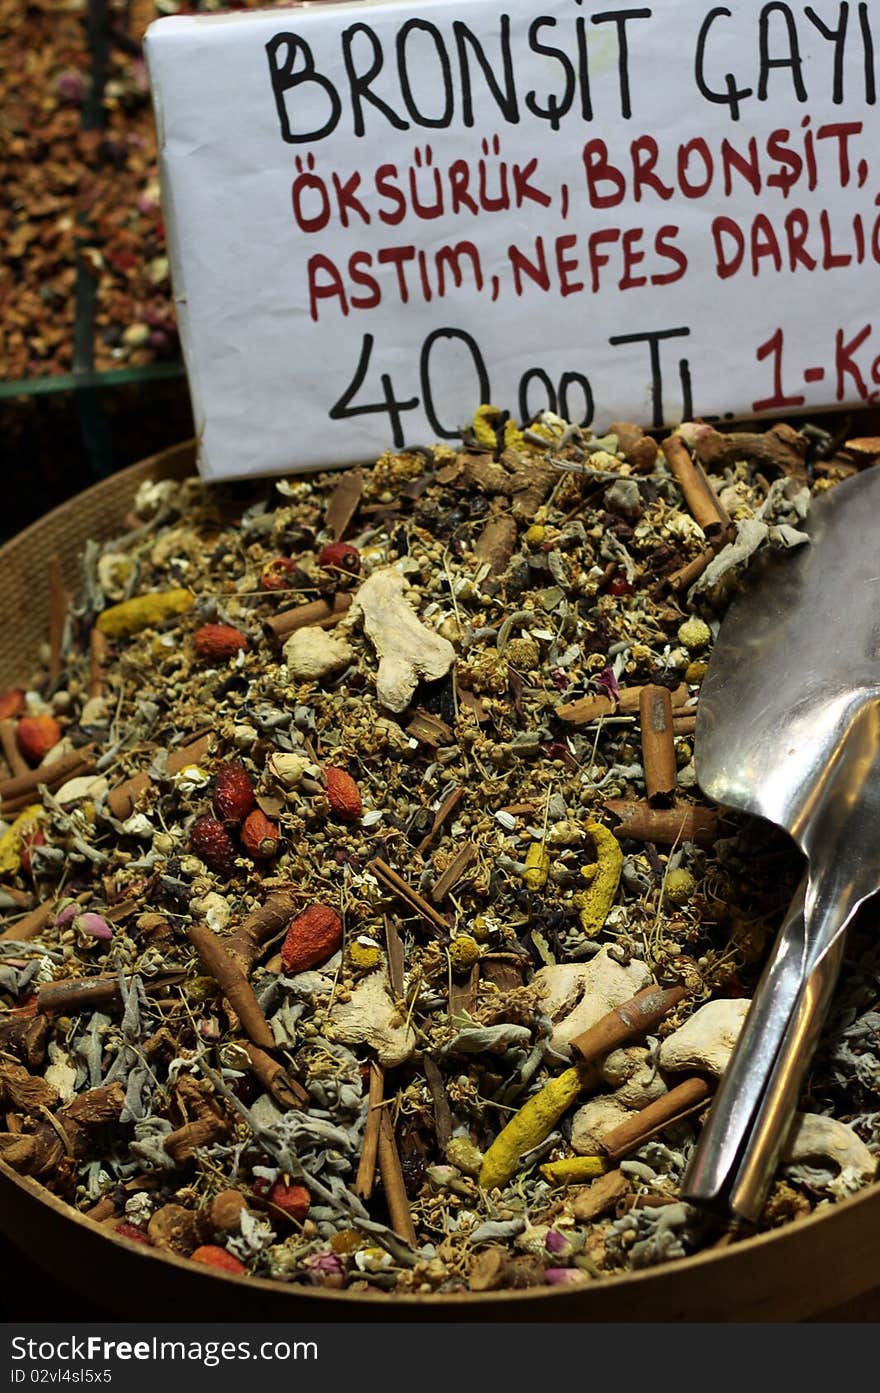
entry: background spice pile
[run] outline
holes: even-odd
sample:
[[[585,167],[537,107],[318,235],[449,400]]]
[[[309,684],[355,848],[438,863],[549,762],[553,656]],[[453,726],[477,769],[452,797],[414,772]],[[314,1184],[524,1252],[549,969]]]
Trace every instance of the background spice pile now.
[[[149,23],[164,14],[205,12],[228,7],[205,0],[183,7],[170,0],[115,0],[91,7],[83,0],[1,0],[0,35],[6,60],[2,118],[4,186],[8,195],[0,216],[5,252],[0,281],[3,332],[0,378],[11,382],[70,372],[73,366],[107,371],[174,361],[179,354],[159,201],[155,130],[140,42]],[[256,0],[241,0],[231,8],[256,8]]]
[[[799,546],[811,494],[875,460],[873,444],[840,447],[813,428],[720,436],[708,426],[684,427],[662,450],[634,427],[617,426],[598,439],[547,416],[523,433],[484,407],[462,445],[381,457],[374,469],[242,489],[205,489],[196,481],[144,485],[124,536],[85,549],[82,593],[69,603],[56,579],[45,668],[3,696],[0,869],[2,1158],[126,1237],[234,1271],[348,1289],[449,1292],[575,1282],[693,1252],[716,1236],[677,1194],[712,1081],[724,1068],[766,948],[798,875],[797,859],[783,838],[702,805],[691,760],[694,711],[718,619],[756,546]],[[871,1099],[880,1078],[874,1047],[880,960],[857,936],[797,1133],[761,1223],[786,1222],[873,1179],[880,1127]],[[654,982],[661,989],[639,1032],[609,1051],[615,1009]],[[646,700],[663,708],[669,740],[651,742],[640,719]]]

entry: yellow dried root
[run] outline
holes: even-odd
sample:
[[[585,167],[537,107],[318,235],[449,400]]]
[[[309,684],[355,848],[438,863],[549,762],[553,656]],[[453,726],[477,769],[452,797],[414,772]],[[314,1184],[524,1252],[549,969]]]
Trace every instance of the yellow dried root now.
[[[608,1160],[600,1156],[580,1156],[558,1160],[541,1165],[539,1169],[542,1176],[553,1185],[561,1185],[577,1184],[593,1179],[606,1173],[609,1166]]]
[[[479,1177],[480,1186],[487,1190],[506,1185],[516,1171],[521,1156],[546,1138],[561,1117],[576,1099],[589,1080],[587,1073],[581,1067],[572,1067],[548,1083],[540,1092],[529,1099],[510,1121],[485,1153]]]
[[[592,822],[586,825],[586,831],[593,841],[597,857],[596,865],[582,869],[582,876],[589,881],[588,889],[573,896],[574,905],[579,909],[582,928],[589,937],[595,937],[602,930],[617,893],[623,861],[623,854],[616,837],[599,822]]]
[[[494,450],[497,445],[497,431],[501,418],[501,412],[495,407],[488,404],[482,404],[473,415],[472,426],[475,439],[483,447]],[[505,423],[504,432],[504,447],[519,450],[526,444],[522,434],[516,427],[512,419],[508,418]]]
[[[96,620],[96,628],[111,639],[127,637],[154,626],[173,616],[187,611],[195,603],[195,596],[189,589],[175,589],[170,591],[150,593],[129,599],[104,610]]]
[[[543,845],[538,842],[533,842],[528,848],[525,858],[525,867],[522,878],[527,888],[532,891],[537,891],[544,887],[548,879],[550,868],[550,858]]]
[[[15,819],[0,839],[0,874],[15,874],[21,867],[21,846],[25,836],[37,826],[40,820],[45,814],[45,810],[41,804],[33,804],[24,809]]]

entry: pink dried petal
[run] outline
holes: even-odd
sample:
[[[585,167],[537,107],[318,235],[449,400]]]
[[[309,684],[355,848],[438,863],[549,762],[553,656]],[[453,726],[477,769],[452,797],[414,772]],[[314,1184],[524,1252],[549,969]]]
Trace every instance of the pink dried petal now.
[[[106,941],[112,939],[113,935],[112,928],[102,916],[93,912],[87,912],[77,916],[74,922],[74,928],[97,939]]]

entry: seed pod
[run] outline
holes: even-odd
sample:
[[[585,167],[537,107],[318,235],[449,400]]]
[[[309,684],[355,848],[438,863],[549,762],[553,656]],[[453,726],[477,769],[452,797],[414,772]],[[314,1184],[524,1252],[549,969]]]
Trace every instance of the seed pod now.
[[[278,850],[279,836],[278,827],[259,808],[255,808],[246,818],[241,830],[241,838],[244,848],[252,858],[259,860],[267,860],[272,858]]]
[[[225,1271],[236,1274],[243,1274],[247,1270],[242,1262],[226,1249],[215,1245],[203,1245],[192,1252],[190,1260]]]
[[[240,651],[247,651],[249,647],[249,640],[241,631],[229,625],[217,624],[208,624],[200,627],[193,635],[193,645],[198,658],[217,664],[226,661]]]
[[[233,875],[236,850],[228,831],[221,822],[207,814],[199,818],[193,826],[190,838],[190,845],[194,854],[204,861],[207,866],[218,874],[227,877]]]
[[[0,720],[18,717],[25,709],[25,695],[23,689],[13,688],[0,694]]]
[[[322,568],[333,571],[343,571],[350,575],[355,575],[359,573],[361,565],[361,559],[359,551],[352,545],[342,542],[337,542],[325,546],[319,554],[318,563]]]
[[[236,824],[241,823],[255,806],[255,798],[253,786],[249,775],[240,762],[232,761],[220,767],[215,778],[212,802],[215,815],[221,822]]]
[[[362,815],[362,802],[356,782],[345,770],[328,766],[325,770],[327,798],[334,813],[343,821],[355,821]]]
[[[62,738],[61,728],[53,716],[46,715],[24,717],[19,721],[16,731],[17,742],[22,755],[33,765],[38,765],[45,756]]]
[[[296,561],[288,557],[277,557],[265,565],[261,573],[260,584],[263,591],[270,592],[290,588],[292,573],[296,571],[297,565]]]
[[[341,946],[343,934],[341,919],[334,909],[322,904],[311,906],[294,918],[290,924],[281,952],[282,964],[287,971],[297,973],[326,962]]]

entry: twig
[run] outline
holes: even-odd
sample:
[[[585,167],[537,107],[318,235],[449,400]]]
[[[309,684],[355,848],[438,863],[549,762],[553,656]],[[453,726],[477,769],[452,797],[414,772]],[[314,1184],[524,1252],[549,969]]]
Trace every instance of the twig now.
[[[378,1155],[380,1174],[393,1230],[399,1237],[414,1247],[418,1243],[408,1198],[392,1123],[387,1109],[381,1107],[378,1146]]]
[[[243,1029],[254,1044],[261,1048],[271,1050],[275,1048],[274,1037],[255,995],[240,965],[226,950],[221,940],[207,927],[200,925],[189,925],[187,933],[209,973],[214,977],[230,1005],[236,1013]]]
[[[445,935],[449,930],[449,924],[418,892],[414,890],[382,859],[375,858],[367,864],[366,869],[372,873],[378,881],[437,929]]]
[[[374,1186],[383,1109],[384,1085],[384,1070],[374,1059],[370,1064],[368,1107],[364,1131],[361,1154],[354,1188],[357,1195],[364,1200],[369,1202]]]
[[[12,777],[26,776],[31,772],[30,767],[19,749],[16,736],[17,722],[10,718],[0,721],[0,746]]]

